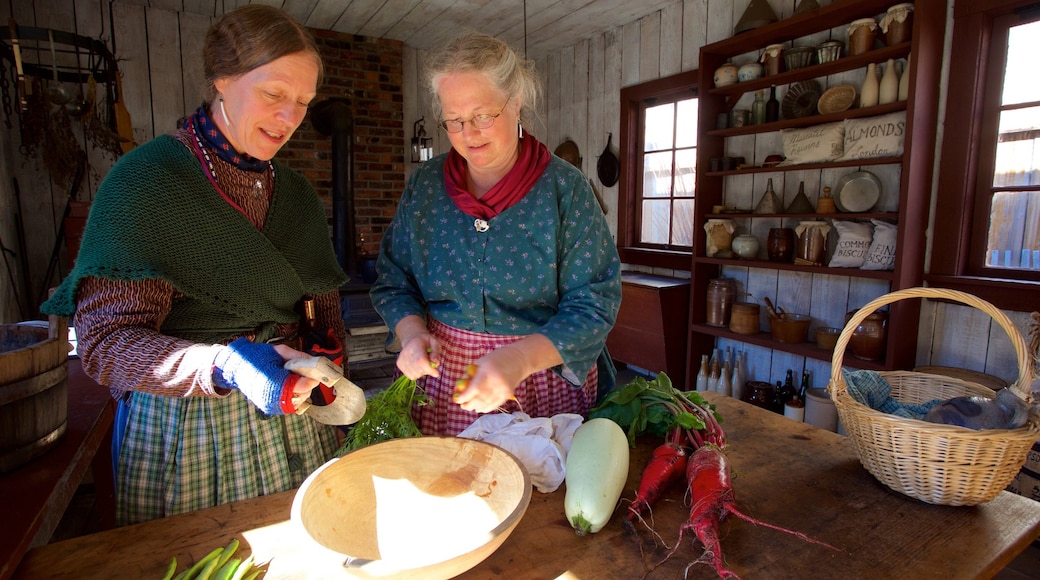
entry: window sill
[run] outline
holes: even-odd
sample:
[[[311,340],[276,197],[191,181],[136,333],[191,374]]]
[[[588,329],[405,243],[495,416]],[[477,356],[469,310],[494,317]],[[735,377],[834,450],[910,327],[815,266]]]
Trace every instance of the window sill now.
[[[936,275],[925,275],[924,279],[930,286],[946,288],[966,292],[991,303],[998,308],[1005,310],[1023,312],[1031,312],[1040,309],[1040,282],[1026,281],[1011,281],[1006,279],[960,276]]]
[[[635,247],[618,247],[621,260],[624,264],[689,271],[691,267],[692,252],[682,252],[678,251]]]

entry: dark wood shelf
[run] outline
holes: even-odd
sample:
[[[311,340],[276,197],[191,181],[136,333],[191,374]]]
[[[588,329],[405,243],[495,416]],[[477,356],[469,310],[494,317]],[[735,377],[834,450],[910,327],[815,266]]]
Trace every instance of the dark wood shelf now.
[[[880,219],[897,220],[899,216],[898,212],[839,212],[831,214],[804,213],[761,214],[741,211],[737,212],[717,214],[707,214],[705,219],[728,219],[751,218],[781,218],[804,219]]]
[[[879,48],[860,55],[848,56],[829,62],[786,71],[774,75],[764,76],[758,79],[736,83],[722,87],[707,89],[707,94],[725,96],[729,100],[736,100],[745,93],[776,86],[785,85],[800,81],[822,77],[864,67],[871,63],[880,63],[888,59],[905,58],[910,51],[910,41],[895,46]]]
[[[889,280],[893,280],[895,276],[893,271],[864,270],[857,268],[832,268],[824,266],[798,265],[793,263],[775,262],[765,260],[735,259],[728,259],[699,256],[693,258],[694,263],[707,264],[722,266],[733,266],[804,272],[837,276],[845,276],[859,278],[867,278]]]
[[[826,361],[833,361],[833,352],[823,349],[811,342],[793,344],[789,343],[781,343],[774,340],[769,332],[760,332],[756,334],[741,334],[730,331],[727,327],[718,327],[700,323],[694,323],[690,325],[692,332],[711,335],[717,337],[741,342],[771,349],[780,350],[801,356]],[[843,366],[861,369],[878,370],[885,370],[884,365],[879,362],[859,359],[848,353],[843,358]]]
[[[702,174],[706,176],[723,176],[759,173],[810,170],[843,167],[853,167],[889,164],[900,164],[903,159],[899,157],[880,157],[874,158],[847,160],[839,160],[828,162],[766,167],[747,167],[740,169],[721,171],[707,171]]]
[[[792,119],[784,119],[780,121],[722,129],[708,130],[706,134],[712,137],[727,137],[774,132],[782,129],[807,127],[854,118],[862,118],[882,115],[903,110],[908,106],[905,100],[892,103],[825,114],[818,114]]]

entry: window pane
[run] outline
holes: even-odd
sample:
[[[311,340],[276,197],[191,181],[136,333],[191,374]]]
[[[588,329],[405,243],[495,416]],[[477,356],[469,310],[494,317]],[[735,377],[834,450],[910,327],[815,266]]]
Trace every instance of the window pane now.
[[[675,124],[674,103],[670,103],[651,107],[647,107],[645,115],[645,130],[644,151],[658,151],[672,148],[674,128]]]
[[[676,150],[676,175],[674,197],[694,197],[695,193],[696,149]]]
[[[996,161],[993,179],[993,186],[998,187],[1026,186],[1040,183],[1040,176],[1038,172],[1040,164],[1040,130],[1031,130],[1013,133],[1001,133],[996,150]]]
[[[694,205],[693,199],[677,199],[673,206],[672,235],[671,243],[674,245],[687,246],[692,246],[693,242],[693,227]]]
[[[987,249],[986,266],[1040,271],[1040,191],[996,192],[992,201]]]
[[[649,198],[670,197],[672,188],[672,151],[666,151],[658,153],[651,153],[644,156],[643,198]]]
[[[641,242],[655,244],[668,244],[669,226],[670,202],[667,198],[663,200],[644,200],[642,205]]]
[[[677,103],[676,134],[676,147],[694,147],[697,145],[698,113],[698,99],[688,99]]]
[[[1040,49],[1040,21],[1012,27],[1009,31],[1008,42],[1008,56],[1005,70],[1002,103],[1004,105],[1040,100],[1040,83],[1036,83],[1036,56]]]

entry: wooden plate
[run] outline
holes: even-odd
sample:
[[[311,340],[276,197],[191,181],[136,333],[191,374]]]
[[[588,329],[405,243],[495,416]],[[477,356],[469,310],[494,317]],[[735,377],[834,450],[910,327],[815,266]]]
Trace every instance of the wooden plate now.
[[[791,84],[781,104],[781,111],[784,119],[794,119],[814,115],[817,111],[817,103],[821,95],[822,90],[818,82],[813,79]]]
[[[820,97],[817,104],[817,109],[819,113],[824,114],[840,112],[848,110],[854,104],[857,94],[856,87],[846,84],[832,87],[826,90]]]

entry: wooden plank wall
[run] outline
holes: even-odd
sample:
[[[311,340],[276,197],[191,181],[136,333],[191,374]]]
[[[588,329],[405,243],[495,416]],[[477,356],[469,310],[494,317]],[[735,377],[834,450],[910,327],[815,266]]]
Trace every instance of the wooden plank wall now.
[[[603,187],[596,175],[596,163],[611,133],[616,153],[619,135],[619,92],[622,87],[697,68],[699,47],[728,37],[750,0],[677,0],[674,4],[639,20],[618,23],[615,27],[536,60],[536,66],[544,78],[545,94],[535,119],[524,119],[524,125],[552,150],[567,138],[576,142],[583,157],[582,168],[607,206],[607,219],[616,234],[618,187]],[[201,102],[199,59],[195,56],[211,17],[206,0],[115,0],[18,0],[0,3],[0,17],[14,16],[22,24],[65,30],[114,41],[125,77],[150,81],[125,85],[126,103],[133,120],[135,138],[140,143],[169,130],[180,116]],[[1002,330],[980,311],[964,306],[927,303],[923,308],[917,357],[919,365],[959,366],[1013,380],[1018,365]],[[67,193],[52,186],[38,159],[24,159],[18,152],[17,130],[0,139],[0,240],[8,247],[17,247],[13,225],[11,180],[17,178],[22,190],[45,191],[50,195],[21,199],[28,232],[39,238],[29,250],[33,287],[40,288]],[[846,311],[857,308],[888,288],[875,281],[856,281],[844,276],[816,276],[759,269],[727,268],[725,274],[736,278],[755,296],[779,297],[788,310],[805,310],[817,319],[841,327]],[[410,137],[413,123],[423,115],[437,154],[450,146],[436,126],[421,79],[422,53],[406,48],[404,56],[405,78],[404,131]],[[782,380],[785,370],[808,368],[814,377],[814,386],[825,386],[830,364],[743,345],[749,352],[751,377],[762,380]],[[802,180],[811,192],[838,179],[833,171],[789,172],[774,188],[789,202]],[[112,161],[89,147],[91,170],[79,198],[89,200]],[[732,139],[735,153],[757,158],[778,148],[774,137]],[[0,270],[0,322],[20,320],[7,271]],[[761,178],[749,176],[730,203],[752,203],[766,187]],[[792,14],[797,0],[770,0],[780,19]],[[1028,331],[1029,313],[1009,313],[1022,334]],[[893,191],[899,175],[882,175],[886,191]],[[687,278],[687,271],[656,270],[652,273]],[[854,72],[827,82],[860,82]],[[14,277],[22,275],[14,263]]]

